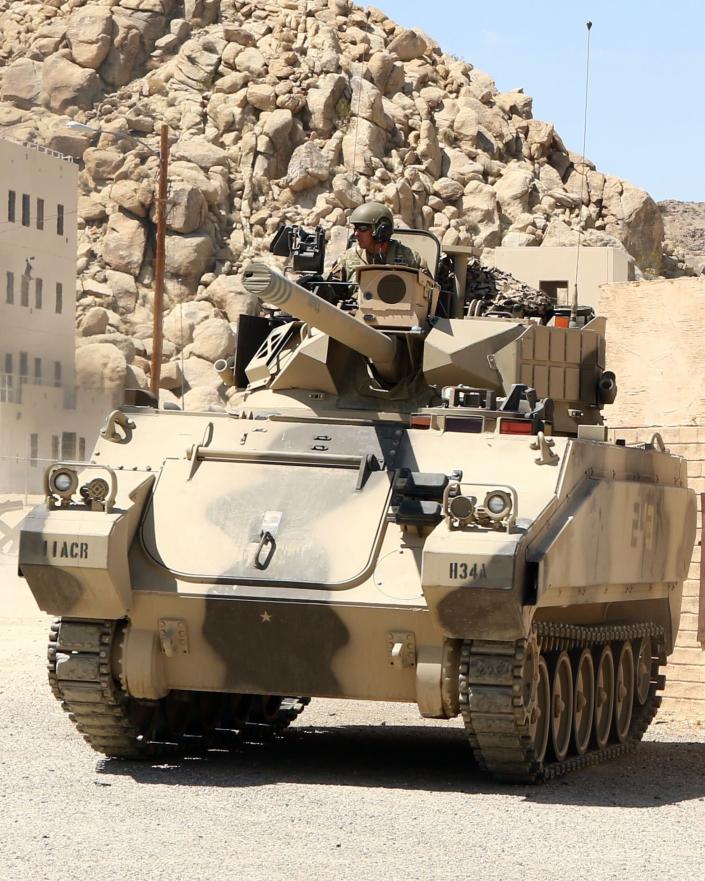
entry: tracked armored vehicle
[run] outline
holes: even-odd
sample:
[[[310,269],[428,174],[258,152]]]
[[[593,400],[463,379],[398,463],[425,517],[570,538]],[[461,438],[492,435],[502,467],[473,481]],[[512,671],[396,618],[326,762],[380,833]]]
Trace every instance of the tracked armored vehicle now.
[[[406,230],[397,235],[424,255],[430,271],[378,264],[359,268],[357,285],[332,295],[319,276],[296,281],[260,262],[244,268],[244,286],[268,305],[268,318],[243,318],[236,363],[217,366],[231,391],[231,414],[187,413],[126,406],[109,415],[88,466],[57,462],[45,474],[46,502],[28,517],[21,536],[20,567],[41,609],[60,617],[50,632],[50,686],[90,745],[107,756],[138,757],[181,748],[262,738],[281,731],[315,696],[415,703],[424,717],[447,719],[461,714],[476,761],[498,779],[535,782],[624,752],[640,739],[659,706],[665,659],[672,652],[695,531],[695,498],[687,486],[685,461],[666,452],[659,436],[636,446],[609,441],[601,410],[616,394],[615,378],[605,370],[605,322],[585,311],[566,318],[542,306],[533,316],[519,305],[485,307],[464,294],[465,254],[441,255],[434,236]]]

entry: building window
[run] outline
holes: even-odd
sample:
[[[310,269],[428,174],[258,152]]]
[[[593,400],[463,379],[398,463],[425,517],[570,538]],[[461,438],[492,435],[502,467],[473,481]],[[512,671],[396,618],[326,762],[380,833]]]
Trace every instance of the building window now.
[[[61,385],[62,377],[62,366],[60,361],[54,361],[54,386],[57,387]]]
[[[4,370],[5,374],[11,375],[13,372],[13,357],[11,353],[6,353],[4,361]]]
[[[59,436],[53,435],[51,439],[51,458],[54,460],[58,460],[59,456]]]
[[[26,227],[30,227],[31,217],[31,202],[29,194],[23,194],[22,199],[22,225]]]
[[[76,460],[76,433],[72,432],[63,432],[61,440],[61,458],[64,460]]]
[[[566,280],[549,280],[539,282],[539,290],[547,294],[553,302],[558,305],[567,305],[569,298],[569,282]]]
[[[43,281],[40,277],[35,280],[35,309],[42,309],[43,293]]]
[[[19,369],[20,376],[22,382],[26,379],[28,375],[28,356],[26,352],[20,352]]]
[[[33,468],[37,466],[38,454],[38,434],[32,433],[34,434],[30,434],[30,464]]]
[[[57,208],[57,235],[64,235],[64,206],[58,203]]]
[[[86,455],[86,443],[84,437],[79,437],[79,444],[78,457],[80,461],[85,461]]]
[[[6,303],[10,304],[14,303],[14,273],[10,271],[6,271]]]
[[[27,274],[23,274],[21,278],[21,306],[29,306],[29,277]]]
[[[16,195],[15,191],[10,190],[8,193],[8,202],[7,213],[9,222],[15,222],[16,218]]]
[[[38,230],[44,230],[44,200],[40,198],[37,198],[36,205],[36,226]]]
[[[55,310],[58,315],[62,312],[63,304],[63,287],[61,283],[56,283],[56,289]]]
[[[42,358],[34,358],[34,373],[35,379],[40,380],[42,373]]]

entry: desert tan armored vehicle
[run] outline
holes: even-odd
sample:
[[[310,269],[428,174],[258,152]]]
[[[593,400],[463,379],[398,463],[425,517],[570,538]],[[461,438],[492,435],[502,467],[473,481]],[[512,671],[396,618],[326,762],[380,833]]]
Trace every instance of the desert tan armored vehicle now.
[[[400,266],[368,266],[358,270],[358,285],[333,296],[319,280],[298,282],[260,262],[244,268],[244,285],[267,305],[270,317],[242,319],[237,363],[217,366],[231,391],[232,414],[186,413],[125,406],[108,417],[88,466],[57,462],[45,473],[46,502],[29,516],[21,537],[20,567],[41,609],[61,617],[50,632],[50,685],[87,741],[107,756],[137,757],[194,745],[257,738],[281,731],[315,696],[413,703],[424,717],[447,719],[461,714],[478,764],[500,779],[532,782],[623,753],[641,737],[658,708],[662,665],[672,650],[695,531],[695,495],[687,489],[685,461],[665,450],[659,436],[635,447],[608,441],[601,410],[616,394],[615,377],[605,370],[605,321],[574,313],[571,323],[545,309],[532,317],[518,304],[488,308],[463,296],[463,253],[440,256],[437,239],[423,232],[398,234],[425,257],[431,273]]]

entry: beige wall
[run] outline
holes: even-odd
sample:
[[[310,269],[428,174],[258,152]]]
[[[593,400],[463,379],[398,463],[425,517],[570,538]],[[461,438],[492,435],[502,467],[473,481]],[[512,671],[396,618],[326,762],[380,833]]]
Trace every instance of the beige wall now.
[[[570,305],[577,271],[579,304],[592,307],[597,310],[599,301],[599,289],[602,284],[625,281],[634,277],[630,258],[623,250],[609,247],[581,247],[579,261],[576,247],[545,247],[496,248],[494,252],[493,265],[500,270],[511,273],[516,278],[540,290],[544,282],[566,282],[568,293],[559,295],[558,305]]]
[[[607,367],[616,372],[619,391],[615,404],[605,410],[612,438],[624,438],[627,443],[648,442],[658,430],[670,450],[688,459],[689,486],[699,494],[705,492],[705,349],[702,343],[703,317],[705,313],[705,277],[610,285],[602,287],[599,312],[607,317]],[[675,652],[669,660],[664,707],[688,718],[705,719],[705,602],[700,582],[700,546],[702,518],[699,510],[696,547],[684,590],[683,611]]]

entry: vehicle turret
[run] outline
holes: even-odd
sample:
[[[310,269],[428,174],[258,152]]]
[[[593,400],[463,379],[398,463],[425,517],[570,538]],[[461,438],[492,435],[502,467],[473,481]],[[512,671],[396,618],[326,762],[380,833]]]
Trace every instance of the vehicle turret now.
[[[243,270],[243,283],[246,290],[265,302],[285,310],[293,316],[312,325],[350,348],[363,354],[374,364],[380,375],[385,379],[392,381],[399,378],[398,341],[362,323],[348,313],[342,311],[261,262],[253,262]]]

